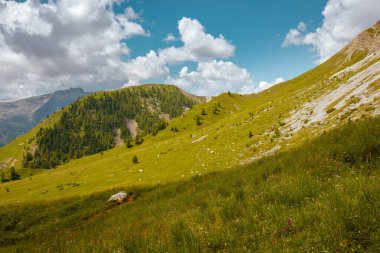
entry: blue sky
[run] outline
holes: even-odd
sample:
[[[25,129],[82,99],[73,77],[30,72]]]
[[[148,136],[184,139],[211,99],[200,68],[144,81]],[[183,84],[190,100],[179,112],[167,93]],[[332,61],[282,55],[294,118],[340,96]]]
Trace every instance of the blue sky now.
[[[8,101],[51,92],[72,87],[81,87],[88,91],[109,90],[147,83],[167,83],[174,84],[187,91],[199,95],[217,95],[223,92],[254,93],[299,75],[331,57],[359,33],[372,25],[379,19],[380,1],[376,0],[219,0],[76,0],[32,0],[14,1],[0,0],[0,78],[0,101]]]
[[[260,0],[211,0],[207,1],[201,0],[186,1],[170,0],[157,1],[153,0],[131,1],[122,5],[121,9],[129,4],[133,6],[136,12],[140,13],[144,21],[142,26],[151,32],[151,37],[133,37],[129,42],[132,51],[131,57],[145,54],[151,49],[167,47],[169,45],[162,41],[169,32],[178,37],[177,23],[183,17],[195,18],[203,24],[209,33],[215,36],[221,34],[236,46],[235,55],[230,60],[247,69],[257,81],[266,80],[273,80],[280,76],[288,80],[302,73],[315,66],[315,52],[311,52],[307,47],[296,47],[282,48],[281,45],[287,32],[303,19],[311,29],[321,24],[323,17],[321,13],[326,4],[326,0],[316,0],[310,1],[298,0],[280,1],[270,0],[266,1]]]

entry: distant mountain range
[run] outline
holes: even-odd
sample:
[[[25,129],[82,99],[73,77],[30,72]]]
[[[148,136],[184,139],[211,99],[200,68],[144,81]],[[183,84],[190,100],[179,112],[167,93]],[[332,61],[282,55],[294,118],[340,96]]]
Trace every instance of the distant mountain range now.
[[[18,136],[27,132],[47,116],[54,112],[59,110],[76,100],[80,97],[89,94],[80,88],[71,88],[66,90],[59,90],[53,93],[28,98],[10,102],[0,102],[0,146],[4,145]]]

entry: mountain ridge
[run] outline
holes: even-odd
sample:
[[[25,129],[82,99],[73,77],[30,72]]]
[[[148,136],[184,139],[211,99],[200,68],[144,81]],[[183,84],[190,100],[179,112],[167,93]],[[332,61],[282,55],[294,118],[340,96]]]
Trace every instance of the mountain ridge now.
[[[294,79],[274,86],[257,94],[245,95],[225,93],[215,97],[207,103],[195,105],[193,109],[186,111],[182,116],[170,120],[167,128],[154,135],[147,135],[143,143],[128,149],[124,146],[109,149],[102,154],[97,154],[70,161],[47,174],[46,171],[22,169],[21,162],[24,151],[34,143],[26,144],[38,131],[39,127],[50,127],[57,116],[53,116],[29,133],[19,138],[0,150],[0,162],[17,159],[15,166],[23,177],[35,172],[32,190],[25,192],[25,179],[9,183],[18,189],[6,194],[8,202],[22,194],[32,195],[34,199],[47,199],[86,194],[116,186],[131,186],[152,185],[182,180],[214,171],[229,169],[300,145],[332,128],[337,128],[354,120],[376,117],[379,113],[379,91],[380,87],[378,74],[380,70],[378,54],[357,51],[347,62],[347,56],[342,50],[324,63]],[[68,182],[76,181],[81,186],[65,191],[59,191],[53,186]],[[139,157],[139,164],[132,163],[133,156]],[[46,194],[40,193],[48,190]]]
[[[4,145],[19,135],[28,131],[46,117],[55,111],[57,111],[79,98],[88,94],[82,88],[71,88],[66,90],[58,90],[52,93],[32,97],[14,101],[4,102],[0,102],[0,146]]]

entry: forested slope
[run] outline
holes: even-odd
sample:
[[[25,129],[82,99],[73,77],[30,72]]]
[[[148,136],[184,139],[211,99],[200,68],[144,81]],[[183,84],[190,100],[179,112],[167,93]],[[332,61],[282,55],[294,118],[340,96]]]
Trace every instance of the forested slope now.
[[[50,168],[66,162],[71,159],[93,154],[115,147],[115,135],[124,140],[131,147],[133,138],[136,144],[141,144],[143,136],[150,133],[155,134],[166,127],[167,119],[176,117],[182,114],[186,108],[191,108],[198,100],[186,94],[178,88],[174,86],[151,85],[138,86],[110,92],[100,92],[78,100],[63,111],[58,121],[50,128],[40,128],[36,135],[36,146],[34,150],[30,149],[26,152],[23,163],[23,167],[38,168]],[[127,123],[132,120],[138,124],[137,135],[133,137]]]

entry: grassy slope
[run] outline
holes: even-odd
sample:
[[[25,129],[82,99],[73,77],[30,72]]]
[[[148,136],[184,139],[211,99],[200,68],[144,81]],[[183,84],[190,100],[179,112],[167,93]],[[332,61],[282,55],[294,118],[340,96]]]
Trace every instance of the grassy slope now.
[[[281,145],[282,151],[291,146],[298,145],[311,136],[307,129],[290,139],[283,135],[271,140],[274,127],[278,127],[278,123],[289,115],[289,111],[309,100],[322,91],[331,89],[337,85],[338,81],[326,84],[326,80],[334,73],[350,65],[364,57],[365,53],[353,55],[350,62],[345,62],[345,56],[338,54],[323,64],[297,78],[274,87],[258,94],[243,96],[235,94],[231,97],[224,93],[206,104],[200,105],[189,111],[182,117],[173,120],[165,131],[160,132],[156,137],[149,136],[142,145],[129,149],[120,147],[95,155],[75,160],[52,171],[47,171],[19,181],[7,183],[0,185],[0,196],[3,204],[57,198],[87,194],[118,186],[152,185],[186,179],[198,174],[230,168]],[[11,154],[21,160],[22,153],[20,144],[32,134],[25,135],[0,150],[0,161]],[[219,102],[222,107],[217,115],[212,113],[213,106]],[[202,117],[204,123],[200,126],[196,126],[194,119],[197,115]],[[133,164],[131,160],[134,155],[138,156],[140,164]],[[208,136],[203,140],[193,143],[197,139],[203,136]],[[201,112],[204,107],[208,115],[202,116]],[[179,132],[170,131],[172,126],[178,128]],[[249,130],[253,132],[254,136],[248,139]],[[11,149],[18,146],[15,151]],[[6,186],[10,191],[6,191]]]
[[[106,201],[117,189],[82,197],[68,198],[64,200],[28,204],[8,205],[0,208],[0,244],[3,251],[34,252],[186,252],[209,251],[246,251],[339,252],[378,252],[380,248],[379,212],[380,208],[380,118],[349,124],[299,147],[231,170],[194,177],[187,181],[152,187],[132,187],[125,189],[137,196],[132,202],[117,206]]]

